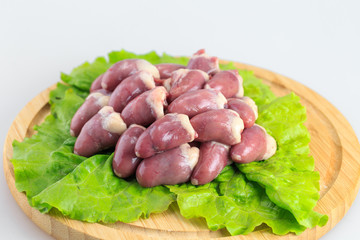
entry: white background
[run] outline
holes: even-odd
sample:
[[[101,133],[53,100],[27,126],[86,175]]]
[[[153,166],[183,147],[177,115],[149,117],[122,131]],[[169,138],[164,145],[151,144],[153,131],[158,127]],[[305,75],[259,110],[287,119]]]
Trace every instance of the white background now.
[[[37,0],[27,1],[16,1],[0,0],[0,53],[1,111],[0,126],[2,147],[8,129],[16,115],[24,105],[44,89],[58,81],[61,70],[68,74],[72,68],[87,60],[91,61],[96,57],[122,48],[138,53],[144,53],[154,49],[159,53],[166,52],[173,55],[189,55],[201,48],[205,48],[209,54],[225,59],[247,63],[269,69],[289,77],[311,88],[330,101],[348,120],[359,137],[360,135],[359,91],[360,87],[360,5],[358,1],[308,1],[197,1],[44,1]],[[26,217],[14,200],[8,188],[2,171],[0,171],[0,233],[2,239],[52,239]],[[360,210],[360,197],[358,196],[353,205],[340,223],[322,238],[327,240],[336,239],[358,239]]]

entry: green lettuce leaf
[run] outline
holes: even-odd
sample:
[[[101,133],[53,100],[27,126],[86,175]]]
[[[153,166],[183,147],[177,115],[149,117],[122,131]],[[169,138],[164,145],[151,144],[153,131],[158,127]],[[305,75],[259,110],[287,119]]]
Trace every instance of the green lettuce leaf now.
[[[66,92],[60,93],[58,89],[59,94],[65,97],[56,105],[52,106],[52,114],[48,116],[40,126],[36,126],[37,133],[30,138],[26,138],[22,143],[14,141],[13,146],[14,153],[11,161],[14,167],[15,181],[16,186],[19,191],[25,191],[29,200],[48,186],[62,178],[74,169],[74,168],[86,158],[73,154],[73,147],[67,143],[76,140],[69,134],[69,122],[76,110],[82,103],[84,99],[76,95],[71,89]]]
[[[95,155],[78,165],[76,169],[68,175],[46,189],[32,199],[34,206],[42,206],[43,212],[47,212],[53,206],[70,218],[90,222],[97,222],[101,221],[106,223],[119,221],[126,222],[132,222],[138,219],[142,216],[148,218],[151,213],[165,211],[168,207],[175,199],[175,195],[170,193],[168,189],[163,186],[159,186],[151,188],[143,188],[137,183],[135,179],[128,181],[119,178],[114,175],[112,169],[112,156],[102,155]]]
[[[216,180],[208,184],[201,186],[194,186],[190,184],[167,186],[171,191],[177,194],[177,201],[181,213],[185,218],[203,217],[206,219],[209,229],[216,230],[226,227],[231,235],[246,234],[250,233],[258,226],[265,223],[272,228],[273,233],[281,235],[291,232],[299,234],[305,230],[305,227],[299,224],[290,212],[274,204],[267,196],[263,188],[253,182],[248,181],[243,174],[236,170],[231,166],[227,166],[217,178]]]
[[[299,103],[300,98],[293,93],[284,97],[278,98],[267,105],[260,106],[257,123],[264,127],[277,141],[278,148],[276,154],[268,160],[246,164],[237,164],[237,167],[245,174],[248,179],[260,183],[266,190],[266,192],[270,199],[279,206],[292,212],[299,223],[309,228],[315,227],[317,225],[322,226],[326,224],[327,220],[327,216],[314,212],[313,209],[320,197],[319,192],[319,182],[320,176],[318,172],[314,172],[314,162],[313,158],[309,156],[310,150],[308,145],[310,140],[309,134],[306,128],[303,124],[306,119],[306,109]]]
[[[110,63],[113,64],[119,61],[127,59],[144,59],[154,64],[157,64],[161,62],[160,59],[161,59],[157,54],[155,51],[149,52],[150,53],[140,55],[136,54],[123,50],[119,51],[114,51],[108,54],[109,60]]]
[[[144,59],[152,63],[152,64],[169,63],[181,64],[186,66],[190,58],[186,57],[174,57],[164,53],[161,57],[154,51],[144,54],[139,55],[123,50],[120,51],[114,51],[108,54],[110,63],[113,64],[119,61],[126,59],[132,59],[137,58]]]
[[[73,87],[69,85],[64,84],[59,82],[58,84],[57,82],[56,88],[50,92],[49,97],[50,98],[49,103],[52,106],[63,101],[65,94],[68,89],[72,89],[71,92],[72,90],[75,94],[84,99],[89,95],[89,93],[88,91],[84,91]],[[78,105],[75,106],[79,107]]]
[[[61,73],[61,80],[68,84],[77,88],[84,91],[89,91],[90,87],[92,83],[97,77],[103,73],[112,65],[108,63],[108,62],[104,57],[100,57],[95,59],[96,60],[92,63],[86,62],[83,64],[77,67],[69,74]]]

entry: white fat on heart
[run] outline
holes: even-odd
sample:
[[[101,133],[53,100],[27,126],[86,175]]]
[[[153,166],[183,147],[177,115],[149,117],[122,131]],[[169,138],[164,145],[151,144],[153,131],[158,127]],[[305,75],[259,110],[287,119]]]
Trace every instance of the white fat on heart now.
[[[99,112],[102,118],[102,127],[103,129],[112,133],[118,134],[122,134],[126,129],[126,125],[121,117],[119,113],[115,112],[112,107],[108,106],[104,106]]]
[[[145,71],[141,71],[139,74],[139,77],[144,84],[146,88],[150,90],[151,89],[155,88],[155,82],[153,77],[150,73]]]
[[[108,85],[103,81],[101,82],[101,86],[103,89],[107,89]]]
[[[238,87],[239,87],[238,91],[235,95],[235,97],[243,97],[244,95],[243,81],[242,77],[238,74],[236,74],[236,76],[238,80],[238,85],[239,83]]]
[[[194,185],[198,185],[198,180],[194,178],[191,178],[191,184]]]
[[[182,127],[190,134],[191,138],[191,140],[189,142],[193,141],[195,138],[196,133],[194,129],[191,124],[188,116],[184,114],[175,114],[177,115],[177,119],[181,122]]]
[[[127,128],[129,129],[135,127],[142,128],[140,129],[146,130],[146,128],[140,125],[136,124],[132,124]]]
[[[75,137],[75,133],[71,128],[70,130],[70,135],[74,137]]]
[[[229,109],[228,111],[230,111],[237,115],[238,116],[234,116],[231,120],[231,132],[233,137],[234,137],[236,141],[235,145],[236,144],[241,142],[241,134],[244,128],[244,124],[242,119],[240,117],[238,113],[234,111]]]
[[[146,71],[150,73],[151,73],[154,78],[160,78],[160,74],[157,68],[153,65],[147,61],[142,59],[138,59],[136,62],[136,67],[138,71]]]
[[[91,93],[86,99],[88,99],[92,97],[96,99],[96,104],[101,107],[103,107],[107,105],[108,105],[108,104],[110,97],[110,96],[105,95],[99,92],[93,92],[95,93]]]
[[[204,87],[204,89],[213,90],[215,89],[211,88],[207,83]]]
[[[250,106],[253,111],[255,115],[255,119],[259,118],[258,117],[258,108],[255,102],[251,98],[247,97],[242,97],[244,98],[240,99],[242,101],[246,103],[246,104]]]
[[[191,70],[187,69],[179,69],[177,70],[172,72],[172,73],[169,84],[170,86],[170,87],[177,81],[179,81],[187,75]]]
[[[196,147],[191,147],[188,151],[188,162],[191,169],[192,171],[194,168],[198,162],[199,156],[199,149]]]
[[[218,61],[217,57],[214,63],[215,67],[211,69],[207,72],[208,74],[215,73],[219,71],[219,66],[218,68],[219,64],[219,59]]]
[[[104,106],[98,113],[100,114],[102,118],[104,118],[111,114],[113,112],[114,112],[113,108],[110,106]]]
[[[266,151],[263,157],[264,161],[265,160],[269,158],[274,155],[277,149],[277,144],[274,138],[268,134],[266,132]]]
[[[196,147],[190,147],[190,145],[188,144],[182,144],[181,146],[180,144],[181,156],[182,156],[186,159],[188,163],[191,170],[195,167],[198,161],[199,157],[199,149]]]
[[[165,88],[163,87],[157,87],[153,89],[147,97],[146,100],[146,102],[149,106],[155,118],[158,119],[164,116],[164,103],[166,99],[166,94],[167,92]]]
[[[254,126],[256,126],[260,128],[264,131],[265,135],[266,146],[266,150],[262,158],[265,160],[269,158],[274,155],[277,149],[277,144],[275,140],[272,136],[268,134],[265,128],[257,124],[254,124]]]
[[[227,145],[219,142],[213,141],[211,141],[210,144],[213,145],[217,145],[222,146],[226,149],[229,150],[230,148],[231,147]]]
[[[165,89],[169,92],[171,88],[171,82],[172,78],[167,78],[167,79],[163,81],[163,85]]]
[[[216,97],[216,100],[215,100],[218,107],[218,109],[224,109],[224,107],[227,102],[227,100],[223,94],[219,91]]]
[[[234,160],[241,161],[242,157],[241,159],[241,155],[235,154],[234,152],[232,153],[231,154],[231,158]]]
[[[172,76],[173,74],[176,79],[177,76],[175,75],[181,75],[179,76],[183,75],[186,75],[190,70],[191,69],[187,69],[183,68],[184,69],[179,69],[172,72]]]
[[[174,71],[173,71],[170,78],[166,79],[163,83],[164,88],[165,87],[167,91],[171,91],[170,90],[174,83],[179,81],[179,82],[192,70],[186,69],[179,69]]]
[[[209,75],[205,72],[201,70],[194,70],[197,71],[202,74],[203,78],[204,77],[206,83],[209,79]]]

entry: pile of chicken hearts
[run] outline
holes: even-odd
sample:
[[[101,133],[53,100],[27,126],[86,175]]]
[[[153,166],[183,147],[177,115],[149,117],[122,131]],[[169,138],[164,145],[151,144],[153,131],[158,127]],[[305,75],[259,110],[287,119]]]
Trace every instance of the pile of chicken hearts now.
[[[163,184],[177,184],[189,181],[195,185],[205,184],[215,179],[225,166],[233,162],[246,163],[267,159],[276,152],[276,142],[264,128],[254,123],[257,118],[257,106],[251,98],[243,96],[244,94],[241,77],[236,70],[220,71],[217,57],[209,57],[202,48],[193,55],[186,66],[168,63],[153,65],[142,59],[127,59],[116,63],[92,83],[90,94],[71,120],[71,134],[77,137],[73,152],[82,156],[89,157],[116,145],[113,160],[113,170],[118,177],[126,178],[135,174],[138,182],[144,187],[151,187]]]

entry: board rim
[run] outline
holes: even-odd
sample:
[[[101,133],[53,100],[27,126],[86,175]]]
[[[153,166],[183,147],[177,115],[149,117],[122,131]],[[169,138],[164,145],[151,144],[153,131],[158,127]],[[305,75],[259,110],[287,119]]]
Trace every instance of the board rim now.
[[[338,109],[319,94],[304,85],[284,76],[266,69],[247,64],[241,63],[233,62],[236,67],[240,69],[253,71],[255,76],[265,81],[277,84],[296,93],[301,99],[308,100],[309,96],[315,97],[325,103],[317,107],[323,113],[334,112],[337,117],[329,120],[332,124],[342,143],[348,144],[341,148],[342,154],[342,161],[339,173],[332,186],[319,201],[315,209],[328,215],[329,219],[328,223],[323,227],[318,226],[312,229],[308,229],[300,235],[289,234],[282,236],[275,235],[264,230],[253,232],[247,235],[223,237],[220,239],[250,239],[260,237],[267,239],[287,239],[291,238],[302,239],[306,239],[310,236],[314,237],[318,239],[330,230],[341,220],[352,204],[359,190],[360,184],[360,145],[355,133],[350,124]],[[73,231],[73,237],[77,234],[83,234],[95,238],[104,238],[104,231],[86,231],[90,223],[84,223],[76,228],[69,225],[73,222],[79,222],[80,221],[50,215],[41,213],[30,206],[26,201],[19,199],[20,194],[26,199],[25,193],[19,193],[15,187],[15,180],[9,171],[12,166],[9,157],[9,146],[12,146],[13,134],[18,137],[22,134],[17,132],[16,128],[20,127],[18,123],[23,116],[29,113],[29,109],[35,107],[32,112],[38,113],[47,103],[49,98],[49,92],[57,86],[55,84],[43,91],[26,104],[16,117],[11,126],[6,137],[3,154],[3,166],[7,183],[15,200],[28,217],[34,222],[43,230],[50,235],[56,237],[56,233],[52,232],[52,225],[58,226],[59,229],[70,228],[68,235]],[[129,237],[143,239],[142,231],[139,231],[135,225],[123,230],[128,231]],[[329,201],[333,201],[333,196],[342,195],[343,204],[337,203],[336,207],[331,209],[322,203]],[[347,179],[346,173],[349,168],[357,173],[357,179]],[[339,182],[344,179],[352,185],[349,192],[347,188],[342,188],[342,183]],[[154,235],[147,233],[149,238],[167,237]],[[347,163],[351,160],[357,163],[355,170],[353,165]],[[25,136],[31,121],[26,125],[26,130],[22,129]],[[100,230],[105,230],[104,225],[96,223],[100,228]],[[117,236],[118,233],[109,233],[108,237]],[[301,89],[304,94],[299,94],[295,89]],[[230,61],[221,61],[221,63],[227,63]],[[353,143],[355,146],[350,146],[349,142]],[[50,223],[44,227],[44,222]],[[346,133],[341,130],[347,129]]]

